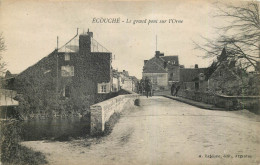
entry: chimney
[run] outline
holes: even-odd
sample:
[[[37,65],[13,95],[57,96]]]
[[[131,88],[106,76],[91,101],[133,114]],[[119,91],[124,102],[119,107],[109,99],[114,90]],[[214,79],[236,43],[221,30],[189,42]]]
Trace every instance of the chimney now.
[[[146,64],[148,60],[144,60],[144,66]]]
[[[79,50],[80,54],[87,54],[91,52],[91,39],[93,36],[93,32],[89,32],[88,30],[87,34],[81,34],[79,37]]]
[[[160,55],[160,51],[155,51],[155,56],[158,58]]]
[[[198,64],[195,64],[195,68],[198,68]]]
[[[89,28],[87,34],[88,35],[92,38],[93,38],[93,32],[89,32]]]

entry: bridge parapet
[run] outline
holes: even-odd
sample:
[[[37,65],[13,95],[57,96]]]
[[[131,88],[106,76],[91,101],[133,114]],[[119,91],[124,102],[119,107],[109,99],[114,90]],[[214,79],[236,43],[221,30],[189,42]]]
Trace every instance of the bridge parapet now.
[[[229,109],[245,109],[252,110],[257,113],[260,113],[259,107],[260,105],[260,96],[230,96],[222,95],[214,93],[204,92],[196,91],[184,90],[180,90],[179,92],[179,96],[189,99],[194,100],[199,102],[203,102],[208,104],[212,104],[222,108]]]
[[[105,131],[105,124],[110,118],[114,113],[118,113],[124,110],[125,106],[130,107],[134,106],[135,102],[135,100],[139,99],[139,95],[137,94],[128,94],[126,95],[120,95],[116,97],[110,99],[90,106],[91,124],[91,135],[95,135],[100,134]]]

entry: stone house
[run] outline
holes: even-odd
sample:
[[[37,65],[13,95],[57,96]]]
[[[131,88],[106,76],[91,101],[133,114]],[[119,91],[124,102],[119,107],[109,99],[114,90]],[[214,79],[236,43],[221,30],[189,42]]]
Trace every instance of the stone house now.
[[[78,32],[71,40],[61,47],[55,50],[47,56],[42,59],[34,65],[28,68],[16,76],[13,87],[22,98],[19,98],[23,105],[22,109],[28,113],[43,112],[47,111],[51,113],[55,110],[60,113],[63,109],[74,111],[85,111],[91,105],[104,100],[111,96],[112,76],[111,58],[112,54],[96,41],[93,37],[93,32],[89,32],[78,35]]]
[[[249,87],[249,80],[248,75],[246,72],[235,66],[236,62],[234,61],[223,61],[212,74],[209,78],[209,89],[214,92],[219,94],[228,95],[233,95],[238,96],[242,94],[248,95],[246,91]]]
[[[204,91],[207,89],[208,81],[207,83],[208,75],[208,68],[199,68],[197,64],[195,64],[195,68],[181,68],[180,71],[180,80],[181,88],[187,90],[200,91]]]
[[[164,56],[164,53],[159,52],[161,51],[156,51],[155,54],[155,56],[148,60],[144,60],[144,63],[142,75],[143,78],[147,77],[151,80],[153,87],[155,90],[164,89],[168,89],[170,84],[173,82],[178,82],[180,77],[179,76],[180,69],[179,60],[178,56]]]
[[[259,79],[259,75],[252,73],[250,73],[242,69],[239,62],[238,61],[231,58],[228,58],[227,52],[225,48],[224,47],[221,53],[218,57],[218,60],[211,65],[211,72],[209,79],[209,89],[215,93],[232,96],[248,95],[259,95],[259,93],[254,91],[257,91],[259,85],[256,84],[258,84],[257,79]]]

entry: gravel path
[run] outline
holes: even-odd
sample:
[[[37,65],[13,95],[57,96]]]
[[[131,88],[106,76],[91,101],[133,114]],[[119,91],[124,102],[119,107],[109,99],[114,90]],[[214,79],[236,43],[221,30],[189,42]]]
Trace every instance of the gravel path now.
[[[259,117],[253,114],[247,115],[238,112],[205,110],[163,97],[156,96],[151,98],[141,97],[141,106],[124,113],[109,136],[101,138],[75,140],[67,142],[59,142],[37,141],[23,142],[22,144],[35,150],[45,153],[50,164],[54,165],[105,164],[150,164],[154,165],[177,164],[232,164],[236,165],[239,164],[243,165],[248,164],[260,164],[260,126]]]

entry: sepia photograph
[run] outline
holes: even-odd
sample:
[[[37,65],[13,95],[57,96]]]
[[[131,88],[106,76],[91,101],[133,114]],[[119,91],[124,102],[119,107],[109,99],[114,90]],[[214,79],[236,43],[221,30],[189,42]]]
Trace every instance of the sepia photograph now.
[[[141,0],[47,0],[0,0],[0,165],[220,165],[260,165],[260,0]]]

